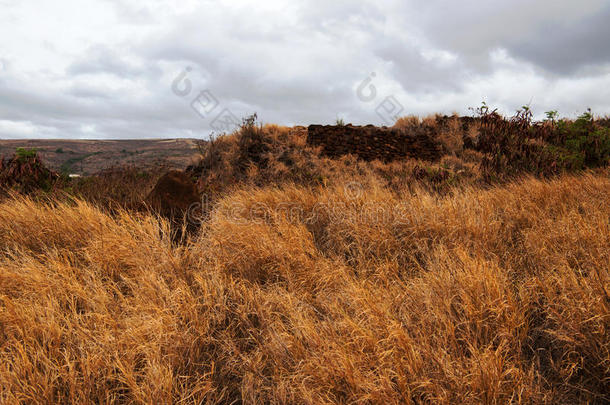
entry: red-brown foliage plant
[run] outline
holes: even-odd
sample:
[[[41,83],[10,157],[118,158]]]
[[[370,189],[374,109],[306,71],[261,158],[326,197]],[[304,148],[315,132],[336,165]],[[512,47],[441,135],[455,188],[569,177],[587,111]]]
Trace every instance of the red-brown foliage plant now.
[[[0,191],[12,190],[24,193],[30,193],[41,189],[47,191],[51,189],[59,177],[58,174],[47,168],[35,151],[19,148],[16,154],[9,158],[0,158]]]

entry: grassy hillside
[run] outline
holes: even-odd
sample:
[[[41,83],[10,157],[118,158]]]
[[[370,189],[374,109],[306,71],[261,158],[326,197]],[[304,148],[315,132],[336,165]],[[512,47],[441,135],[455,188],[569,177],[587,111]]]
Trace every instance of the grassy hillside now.
[[[243,185],[221,197],[199,235],[186,245],[172,245],[168,224],[150,215],[124,212],[109,214],[85,202],[42,202],[16,196],[0,202],[0,400],[4,403],[94,402],[99,403],[390,403],[564,403],[609,401],[610,385],[610,276],[610,175],[605,171],[545,180],[530,178],[486,189],[468,184],[441,194],[417,187],[392,187],[371,175],[358,185],[286,185],[282,187]]]
[[[478,118],[449,117],[403,118],[395,125],[409,133],[426,134],[443,149],[441,160],[360,161],[352,155],[330,158],[307,142],[307,129],[255,124],[254,117],[245,121],[241,129],[200,146],[201,161],[187,170],[206,198],[202,216],[186,218],[202,226],[183,240],[176,238],[175,224],[142,209],[142,201],[165,169],[143,172],[135,167],[107,171],[92,177],[72,179],[48,171],[34,153],[23,150],[0,164],[0,266],[0,403],[448,403],[606,403],[610,401],[610,131],[607,120],[595,120],[589,112],[573,121],[555,119],[534,124],[527,109],[508,119],[482,108]]]

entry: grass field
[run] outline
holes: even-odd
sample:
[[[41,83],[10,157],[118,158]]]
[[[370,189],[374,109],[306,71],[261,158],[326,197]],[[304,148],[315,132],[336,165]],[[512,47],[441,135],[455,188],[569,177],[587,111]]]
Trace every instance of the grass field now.
[[[466,131],[461,117],[407,117],[394,126],[410,133],[429,133],[444,151],[439,162],[409,159],[387,162],[358,160],[352,155],[330,158],[307,142],[307,129],[257,124],[249,118],[236,133],[215,138],[200,148],[201,161],[186,172],[206,197],[202,218],[188,217],[191,228],[178,236],[175,219],[164,219],[143,207],[143,200],[166,168],[145,172],[133,166],[75,180],[49,172],[34,151],[22,149],[0,166],[0,260],[0,403],[250,403],[379,403],[503,404],[508,403],[608,403],[610,399],[610,133],[607,120],[596,120],[588,111],[576,120],[533,122],[527,109],[508,120],[484,109]]]
[[[443,195],[423,190],[390,190],[373,179],[355,190],[339,186],[241,187],[222,197],[198,235],[185,245],[172,244],[168,222],[147,214],[121,212],[111,215],[86,202],[43,202],[16,195],[0,202],[0,403],[423,403],[602,403],[610,400],[610,276],[610,177],[607,169],[592,174],[566,175],[550,180],[529,178],[486,188],[465,185]]]

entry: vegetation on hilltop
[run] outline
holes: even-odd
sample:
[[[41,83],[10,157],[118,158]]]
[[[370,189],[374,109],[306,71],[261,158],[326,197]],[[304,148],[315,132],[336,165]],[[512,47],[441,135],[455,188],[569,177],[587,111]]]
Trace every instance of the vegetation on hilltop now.
[[[559,119],[554,111],[547,113],[547,119],[541,122],[532,122],[532,112],[525,106],[510,118],[503,117],[483,104],[473,117],[445,116],[437,115],[424,118],[406,117],[399,119],[394,126],[409,133],[425,134],[441,145],[444,155],[440,161],[435,163],[414,159],[407,159],[391,162],[374,161],[366,162],[349,155],[336,159],[324,156],[318,148],[307,143],[307,129],[303,127],[289,128],[271,124],[258,124],[256,115],[244,119],[241,128],[234,133],[220,135],[200,144],[201,160],[186,170],[197,183],[199,191],[214,201],[232,191],[245,186],[262,186],[296,184],[310,187],[342,184],[348,181],[366,182],[372,178],[393,190],[413,189],[419,187],[443,194],[458,186],[470,185],[487,186],[504,182],[529,174],[545,177],[608,166],[610,159],[610,126],[607,118],[595,118],[589,110],[575,120]],[[106,207],[113,205],[131,209],[137,208],[158,179],[168,168],[162,165],[154,170],[143,171],[129,166],[112,168],[86,178],[71,181],[62,176],[51,186],[40,187],[47,193],[51,188],[53,196],[66,193]],[[0,172],[0,189],[15,188],[17,178],[27,179],[27,170],[20,176],[9,174],[3,168]],[[22,162],[37,158],[34,151],[17,151],[13,160]],[[37,191],[35,187],[24,191]]]

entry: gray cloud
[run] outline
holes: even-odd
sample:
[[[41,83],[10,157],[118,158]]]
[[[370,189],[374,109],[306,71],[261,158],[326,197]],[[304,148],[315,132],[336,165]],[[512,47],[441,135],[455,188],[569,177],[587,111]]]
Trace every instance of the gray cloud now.
[[[607,23],[610,13],[610,5],[604,0],[589,0],[574,2],[570,0],[542,1],[532,2],[524,0],[475,2],[471,0],[447,3],[436,0],[426,2],[416,9],[410,21],[420,20],[422,28],[432,43],[459,53],[480,69],[489,68],[487,55],[490,50],[501,48],[509,50],[513,56],[558,74],[569,74],[585,65],[609,61],[610,51],[607,45],[610,29]]]
[[[106,46],[102,45],[94,45],[89,48],[84,55],[68,66],[66,73],[71,76],[75,76],[89,74],[98,74],[105,73],[115,75],[122,78],[136,78],[146,73],[143,68],[137,66],[125,60],[118,51],[113,50]]]
[[[560,23],[545,22],[535,29],[534,41],[521,39],[509,44],[507,48],[516,56],[534,63],[556,74],[566,75],[588,66],[593,65],[610,63],[610,47],[608,43],[610,36],[610,25],[608,21],[610,17],[610,5],[607,5],[594,14],[575,21]]]
[[[328,123],[339,117],[355,123],[384,123],[374,110],[387,96],[394,96],[404,107],[403,115],[458,111],[464,113],[483,100],[509,113],[531,99],[534,111],[557,110],[571,116],[588,107],[601,114],[610,113],[610,47],[605,43],[609,35],[610,4],[602,0],[593,0],[577,3],[568,0],[529,2],[524,0],[476,2],[373,0],[318,0],[253,2],[244,0],[191,2],[92,0],[84,16],[73,12],[68,0],[58,0],[44,10],[35,0],[0,2],[0,137],[88,137],[115,138],[205,136],[212,130],[211,122],[222,109],[229,108],[238,118],[256,112],[263,121],[284,124]],[[190,106],[201,90],[209,90],[219,102],[219,107],[202,118]],[[172,82],[188,66],[191,92],[181,98],[171,91]],[[365,103],[356,96],[356,89],[368,76],[377,93],[373,100]]]

